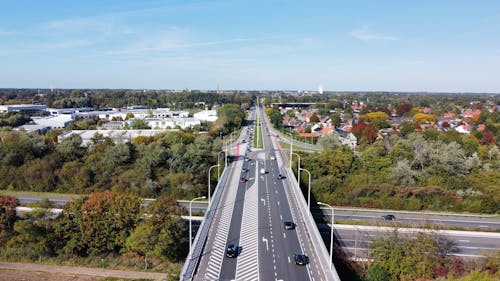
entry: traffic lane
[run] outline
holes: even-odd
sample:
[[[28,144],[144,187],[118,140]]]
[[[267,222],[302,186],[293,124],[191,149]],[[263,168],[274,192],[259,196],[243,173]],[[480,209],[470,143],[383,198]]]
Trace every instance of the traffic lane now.
[[[236,166],[240,163],[236,162],[231,163],[230,170],[223,193],[218,204],[214,210],[215,212],[212,223],[208,232],[206,240],[194,280],[206,280],[206,276],[208,272],[211,260],[213,260],[217,267],[222,264],[222,260],[224,256],[224,249],[229,229],[226,230],[225,224],[230,224],[229,220],[232,215],[232,204],[234,203],[236,194],[232,193],[229,187],[238,182],[237,178],[238,174]],[[227,216],[227,210],[231,210],[230,216]],[[217,244],[224,244],[219,247],[213,246]],[[220,274],[220,268],[217,268],[217,274]],[[218,243],[222,239],[224,243]],[[213,267],[210,271],[214,272]],[[222,217],[227,218],[225,221]],[[220,226],[224,223],[224,227]]]
[[[277,180],[274,174],[267,178],[273,185],[274,192],[271,192],[272,201],[270,203],[274,205],[273,222],[273,226],[278,234],[276,234],[277,248],[282,250],[277,252],[278,268],[278,279],[287,280],[309,280],[310,278],[307,270],[307,266],[300,266],[295,264],[294,257],[294,253],[303,253],[299,238],[297,234],[297,228],[290,230],[286,230],[284,226],[284,221],[295,221],[291,213],[290,207],[287,200],[282,182]]]
[[[21,205],[23,205],[35,203],[40,201],[44,199],[47,199],[54,203],[57,206],[64,206],[65,204],[74,200],[73,198],[68,197],[58,198],[60,197],[53,198],[55,197],[35,196],[15,195],[12,197],[16,197],[19,201]]]
[[[269,198],[269,193],[268,188],[266,185],[265,177],[259,173],[258,179],[258,195],[259,199],[258,208],[258,217],[259,245],[258,249],[259,261],[259,278],[262,280],[276,280],[276,261],[275,256],[273,257],[275,251],[274,247],[273,232],[273,228],[270,217]]]
[[[500,251],[500,238],[490,237],[480,237],[467,234],[435,234],[446,239],[451,242],[451,254],[460,255],[480,255],[490,251]],[[369,248],[368,245],[372,243],[373,240],[385,238],[393,233],[391,231],[383,230],[378,231],[374,230],[339,229],[334,229],[335,239],[337,239],[342,247],[351,250],[365,247]],[[318,227],[323,237],[329,237],[330,233],[329,225],[324,224],[318,224]],[[415,233],[400,233],[399,236],[413,236]]]
[[[379,222],[384,222],[382,216],[386,214],[394,214],[396,218],[394,222],[399,222],[424,225],[425,224],[433,224],[448,225],[460,227],[472,227],[479,228],[500,229],[500,219],[488,218],[462,217],[455,217],[425,214],[420,215],[418,214],[403,214],[392,212],[382,212],[378,211],[374,212],[343,210],[339,210],[335,209],[335,220],[361,220]],[[329,211],[323,212],[319,208],[315,208],[312,212],[315,217],[323,216],[329,220],[331,220],[331,215]]]
[[[281,170],[276,159],[276,152],[272,144],[271,136],[266,136],[265,138],[267,146],[268,161],[267,161],[271,174],[269,178],[273,183],[275,188],[276,201],[275,203],[280,211],[279,218],[275,217],[276,228],[280,229],[284,238],[281,242],[282,254],[285,259],[280,259],[283,267],[280,273],[287,277],[283,280],[311,280],[311,265],[304,266],[296,265],[294,259],[294,253],[303,253],[309,256],[309,260],[314,263],[315,258],[311,250],[305,242],[300,239],[300,237],[304,238],[307,235],[301,229],[287,230],[284,229],[284,221],[287,220],[293,221],[297,226],[300,225],[295,217],[292,213],[290,202],[286,192],[285,193],[286,184],[285,186],[286,181],[277,178]],[[298,231],[302,231],[302,236],[299,235]],[[271,156],[274,156],[274,160],[270,160]],[[288,240],[292,240],[291,244]]]
[[[249,184],[247,181],[241,182],[241,180],[237,186],[229,186],[226,188],[237,188],[236,198],[233,207],[233,211],[227,240],[226,245],[230,243],[234,243],[237,247],[237,249],[241,249],[245,245],[240,245],[239,240],[240,240],[241,226],[242,217],[245,194],[247,184]],[[223,260],[220,272],[220,278],[223,280],[234,280],[236,275],[237,258],[232,258],[225,256]],[[244,177],[243,176],[242,171],[240,171],[240,178]]]
[[[297,251],[301,252],[298,237],[294,241],[292,236],[287,237],[292,239],[283,240],[283,228],[281,220],[279,216],[279,205],[273,188],[268,180],[270,173],[259,176],[260,203],[259,206],[259,237],[263,237],[259,241],[263,247],[259,247],[259,262],[260,280],[309,280],[306,269],[306,267],[290,266],[293,262],[293,252]],[[263,165],[260,160],[258,165]]]

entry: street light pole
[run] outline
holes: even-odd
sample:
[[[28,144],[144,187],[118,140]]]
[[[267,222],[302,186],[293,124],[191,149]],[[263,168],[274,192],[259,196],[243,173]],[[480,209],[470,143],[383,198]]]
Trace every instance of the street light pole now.
[[[203,196],[202,197],[198,197],[191,200],[189,206],[189,250],[191,253],[192,243],[192,214],[191,207],[192,209],[192,204],[195,200],[204,199],[207,197]]]
[[[300,175],[300,171],[305,171],[307,172],[309,177],[308,184],[308,208],[310,211],[310,201],[311,185],[311,175],[309,171],[307,169],[299,168],[299,173]]]
[[[291,169],[292,165],[292,161],[293,147],[293,139],[291,133],[291,129],[290,131],[290,161],[289,165]]]
[[[325,203],[319,202],[318,203],[319,205],[323,205],[329,207],[331,210],[332,215],[331,224],[331,229],[330,246],[330,269],[332,269],[333,259],[332,260],[333,254],[333,234],[334,216],[334,208],[330,205]]]
[[[211,172],[212,168],[220,166],[220,164],[216,164],[218,165],[214,165],[209,168],[208,175],[208,203],[210,206],[211,200]]]
[[[297,170],[298,174],[297,177],[298,175],[298,182],[300,187],[300,155],[297,153],[291,153],[294,154],[298,157],[298,166]]]
[[[228,166],[227,165],[227,153],[223,150],[222,150],[218,153],[217,158],[217,163],[218,165],[219,163],[218,171],[218,180],[220,177],[220,165],[219,160],[220,162],[220,154],[224,152],[226,161],[225,160],[225,165],[224,167]]]

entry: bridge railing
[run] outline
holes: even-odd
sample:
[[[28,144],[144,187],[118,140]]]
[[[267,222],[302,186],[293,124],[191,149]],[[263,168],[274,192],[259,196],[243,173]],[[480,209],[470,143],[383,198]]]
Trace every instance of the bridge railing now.
[[[291,182],[291,192],[293,192],[296,199],[298,199],[294,201],[299,205],[299,210],[302,214],[305,223],[307,227],[307,231],[306,232],[310,237],[312,241],[323,241],[322,237],[311,213],[307,205],[306,199],[303,195],[299,187],[298,182],[291,168],[288,167],[285,169],[286,173],[286,177],[289,182]],[[318,255],[321,266],[325,273],[328,280],[340,281],[338,274],[330,258],[327,247],[324,243],[312,243],[316,253]],[[283,154],[282,152],[282,159],[286,159]]]
[[[207,240],[209,230],[220,199],[229,174],[230,168],[225,167],[215,189],[215,191],[211,199],[211,203],[208,205],[208,209],[205,213],[204,218],[199,227],[196,235],[193,241],[191,250],[188,255],[185,262],[180,275],[180,281],[192,281],[195,274]]]

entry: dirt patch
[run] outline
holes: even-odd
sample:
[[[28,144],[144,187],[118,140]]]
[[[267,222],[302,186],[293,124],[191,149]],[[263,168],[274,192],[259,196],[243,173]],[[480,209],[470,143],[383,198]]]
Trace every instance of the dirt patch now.
[[[42,272],[28,271],[10,270],[0,269],[0,281],[95,281],[102,280],[105,278],[92,276],[84,275],[72,274],[56,273]]]
[[[44,265],[39,264],[27,263],[0,262],[0,281],[14,280],[25,281],[53,280],[56,281],[89,281],[106,280],[106,278],[111,278],[107,280],[164,280],[166,275],[162,273],[144,272],[105,269],[99,268],[92,268],[72,266]]]

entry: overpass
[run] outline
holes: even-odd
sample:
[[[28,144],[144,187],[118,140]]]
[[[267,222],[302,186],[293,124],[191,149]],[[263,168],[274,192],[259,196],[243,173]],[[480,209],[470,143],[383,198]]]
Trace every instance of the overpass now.
[[[340,280],[319,232],[290,168],[286,166],[286,161],[277,140],[271,138],[266,122],[262,122],[263,141],[264,149],[254,150],[248,146],[251,142],[251,128],[245,127],[236,146],[231,147],[231,154],[236,156],[234,161],[224,170],[195,238],[191,249],[181,273],[180,280],[326,280]],[[233,243],[238,246],[238,256],[234,258],[225,257],[225,250],[228,243]],[[305,253],[309,258],[309,263],[305,266],[296,265],[294,261],[294,253]],[[284,228],[284,221],[293,221],[296,225],[295,229],[288,230]],[[261,110],[257,109],[260,119],[264,120]],[[277,178],[280,173],[285,176],[282,180]],[[260,173],[262,168],[266,173]]]

